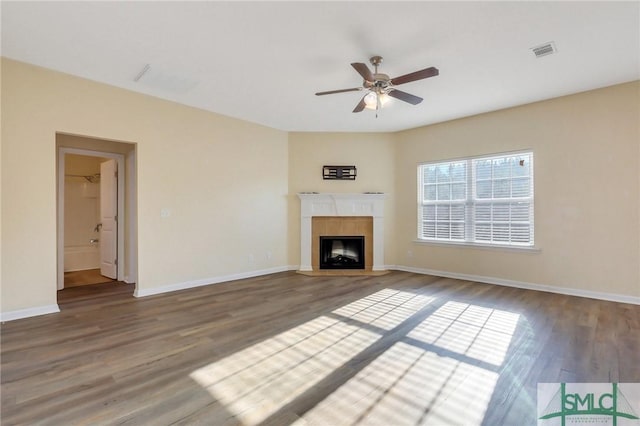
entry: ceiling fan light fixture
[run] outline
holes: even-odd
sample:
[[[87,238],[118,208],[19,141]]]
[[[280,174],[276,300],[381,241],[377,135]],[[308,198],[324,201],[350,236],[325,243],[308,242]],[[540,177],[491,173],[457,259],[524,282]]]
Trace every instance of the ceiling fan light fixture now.
[[[365,104],[365,108],[373,110],[377,109],[378,96],[380,100],[380,107],[384,107],[384,105],[391,99],[385,92],[379,95],[375,92],[372,91],[365,95],[364,100]]]
[[[377,103],[377,96],[375,92],[370,92],[364,97],[365,107],[365,108],[372,109],[376,109]]]

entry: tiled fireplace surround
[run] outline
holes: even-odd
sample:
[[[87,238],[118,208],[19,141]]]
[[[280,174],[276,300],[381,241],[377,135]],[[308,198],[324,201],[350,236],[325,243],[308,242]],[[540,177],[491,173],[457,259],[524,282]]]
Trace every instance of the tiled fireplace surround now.
[[[363,273],[372,273],[385,271],[384,264],[384,194],[348,193],[298,193],[301,203],[301,245],[300,268],[299,273],[319,273],[319,236],[365,235],[365,268]],[[331,273],[340,273],[341,270],[335,270]]]

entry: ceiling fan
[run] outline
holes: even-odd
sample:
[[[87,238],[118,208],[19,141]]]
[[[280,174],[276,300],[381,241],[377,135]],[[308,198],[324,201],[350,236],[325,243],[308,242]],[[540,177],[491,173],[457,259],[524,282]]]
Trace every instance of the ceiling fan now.
[[[370,62],[374,67],[373,73],[365,63],[351,63],[351,65],[364,79],[362,87],[319,92],[315,94],[319,96],[346,92],[367,90],[367,92],[357,105],[353,111],[355,113],[363,111],[365,108],[374,109],[378,111],[389,97],[392,97],[414,105],[419,104],[423,99],[417,96],[396,89],[395,86],[439,75],[439,71],[436,67],[431,67],[393,78],[390,78],[387,74],[378,73],[378,67],[383,61],[382,56],[374,56],[370,58]]]

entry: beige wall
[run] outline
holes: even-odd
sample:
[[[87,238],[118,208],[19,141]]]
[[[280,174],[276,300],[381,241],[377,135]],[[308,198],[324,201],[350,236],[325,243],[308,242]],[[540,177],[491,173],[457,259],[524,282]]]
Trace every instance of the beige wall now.
[[[1,185],[1,312],[56,304],[56,132],[135,143],[137,160],[139,289],[147,290],[170,285],[299,264],[299,200],[295,194],[302,191],[341,192],[381,191],[387,193],[385,229],[385,263],[417,268],[640,297],[640,95],[640,82],[631,83],[394,134],[382,133],[287,133],[2,58]],[[536,244],[541,251],[532,253],[416,245],[416,168],[417,162],[532,148],[535,156]],[[354,181],[323,181],[321,175],[322,165],[357,165],[359,177]],[[172,212],[169,218],[160,218],[162,208]]]
[[[329,193],[344,193],[383,192],[387,194],[385,201],[385,264],[393,264],[395,211],[394,184],[394,158],[395,154],[394,135],[386,133],[308,133],[296,132],[289,135],[289,264],[300,265],[300,201],[296,194],[300,192],[311,191]],[[357,175],[355,180],[322,180],[322,169],[323,165],[356,165]]]
[[[399,264],[419,268],[490,277],[536,284],[640,297],[640,236],[639,199],[640,133],[639,129],[640,83],[634,82],[524,106],[397,133],[396,170],[396,256]],[[458,248],[416,244],[416,165],[421,162],[523,149],[530,149],[534,151],[535,183],[535,245],[541,250],[537,253],[469,248]]]
[[[87,175],[91,176],[100,173],[100,163],[108,159],[97,157],[73,154],[67,154],[65,158],[65,175]],[[83,178],[74,178],[76,179],[83,180]]]
[[[0,192],[0,312],[2,312],[2,285],[3,281],[2,262],[2,248],[3,244],[2,241],[4,241],[2,233],[2,210],[3,212],[2,203],[2,193]],[[3,143],[2,142],[4,133],[3,129],[2,110],[2,106],[3,102],[0,102],[0,191],[2,190],[3,186],[2,179],[3,173],[3,155],[2,157],[3,147],[2,149]],[[2,68],[0,65],[0,100],[3,96],[2,89]]]
[[[144,290],[180,283],[260,270],[287,264],[287,183],[288,142],[287,133],[9,60],[2,58],[2,79],[2,312],[56,304],[56,132],[137,143],[138,224],[138,288]],[[160,218],[162,208],[170,209],[171,217]],[[27,164],[30,173],[23,173]]]

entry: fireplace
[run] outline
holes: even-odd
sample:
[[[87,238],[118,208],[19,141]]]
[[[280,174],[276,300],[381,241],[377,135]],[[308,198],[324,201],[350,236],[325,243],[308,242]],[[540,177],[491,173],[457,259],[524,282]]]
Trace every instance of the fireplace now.
[[[300,267],[298,272],[322,275],[339,275],[343,273],[349,275],[386,273],[384,262],[384,202],[385,194],[379,193],[365,193],[361,194],[351,193],[330,194],[326,193],[298,193],[301,202]],[[340,238],[358,236],[364,236],[362,260],[365,266],[358,269],[346,268],[342,265],[328,269],[320,267],[320,237],[328,237]]]
[[[365,236],[319,236],[319,255],[320,253],[319,266],[320,269],[365,269]]]

